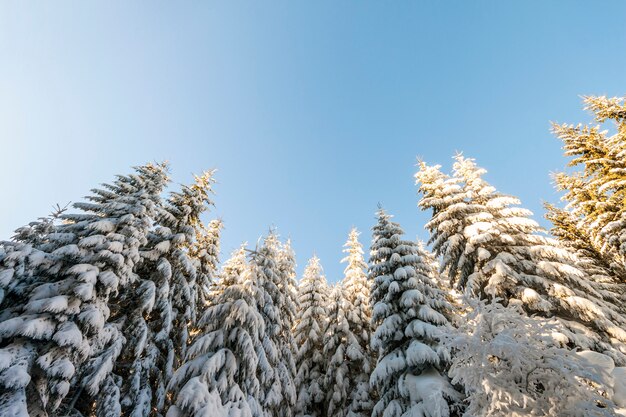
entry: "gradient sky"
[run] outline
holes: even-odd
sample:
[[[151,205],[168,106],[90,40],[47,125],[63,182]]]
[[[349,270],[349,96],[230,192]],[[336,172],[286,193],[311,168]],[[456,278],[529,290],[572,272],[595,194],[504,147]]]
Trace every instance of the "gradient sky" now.
[[[341,248],[352,225],[362,230],[362,243],[369,245],[377,202],[381,202],[412,237],[427,238],[423,226],[429,215],[419,212],[413,176],[416,155],[449,168],[454,151],[462,151],[490,171],[486,177],[501,191],[517,195],[544,225],[542,202],[559,200],[548,174],[565,166],[558,141],[549,134],[549,122],[589,122],[591,117],[581,109],[580,94],[620,96],[626,93],[626,2],[622,1],[439,1],[141,2],[56,2],[4,1],[0,9],[0,240],[10,237],[13,229],[51,211],[52,204],[80,200],[92,187],[147,161],[170,160],[174,183],[185,183],[204,169],[217,167],[216,209],[205,218],[221,216],[225,222],[222,260],[244,240],[254,243],[272,225],[294,241],[300,272],[314,251],[320,256],[330,282],[342,277]]]

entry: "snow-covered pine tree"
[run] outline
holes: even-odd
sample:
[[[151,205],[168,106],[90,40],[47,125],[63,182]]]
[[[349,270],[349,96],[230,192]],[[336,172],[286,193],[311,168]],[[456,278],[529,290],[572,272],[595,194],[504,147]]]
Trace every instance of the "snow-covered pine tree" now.
[[[566,209],[572,216],[578,229],[584,230],[590,239],[591,247],[604,257],[604,262],[612,267],[614,274],[618,275],[621,281],[626,283],[626,207],[624,203],[626,196],[626,105],[623,98],[592,97],[584,97],[585,108],[592,112],[597,123],[614,122],[616,131],[610,136],[608,130],[602,131],[600,126],[564,125],[553,124],[552,131],[564,144],[565,156],[572,157],[568,166],[583,168],[571,174],[561,173],[555,175],[555,181],[558,189],[565,192],[563,199],[568,202]],[[563,234],[560,239],[568,239],[571,235]]]
[[[441,165],[429,166],[422,160],[418,160],[419,171],[415,175],[422,197],[418,205],[423,210],[432,209],[432,218],[424,227],[432,233],[428,242],[432,245],[432,249],[436,255],[446,254],[441,257],[440,269],[449,277],[451,286],[463,288],[466,284],[466,279],[473,267],[472,260],[463,256],[463,250],[466,240],[462,232],[468,225],[467,219],[476,214],[480,209],[464,201],[464,194],[460,184],[460,178],[450,177],[440,171]],[[431,230],[437,230],[436,234]]]
[[[198,304],[197,308],[200,310],[209,303],[211,287],[213,284],[219,265],[220,243],[220,234],[223,227],[223,222],[219,219],[213,219],[208,224],[205,230],[197,233],[196,240],[190,249],[190,256],[197,262],[197,278],[196,282],[198,297]]]
[[[296,365],[295,358],[297,350],[293,330],[296,319],[297,309],[297,295],[296,264],[295,253],[291,245],[289,238],[285,243],[281,245],[278,255],[279,285],[279,289],[284,296],[284,300],[283,304],[280,308],[282,317],[281,340],[281,353],[282,357],[281,361],[284,365],[284,370],[289,374],[280,379],[287,381],[290,386],[284,393],[288,397],[286,403],[290,405],[289,407],[285,406],[285,415],[289,417],[293,416],[297,395],[295,384],[296,370]]]
[[[150,414],[161,416],[166,405],[165,390],[174,369],[179,366],[187,347],[189,329],[195,325],[198,291],[196,287],[198,260],[192,256],[196,236],[201,230],[200,214],[211,204],[209,197],[213,171],[209,171],[195,178],[195,183],[189,186],[183,186],[181,192],[173,192],[167,204],[162,207],[156,229],[149,236],[147,247],[142,251],[143,261],[137,272],[139,277],[133,291],[122,295],[117,302],[125,306],[118,320],[123,323],[123,331],[128,343],[114,371],[122,377],[121,406],[123,414],[135,417],[146,417]],[[212,275],[209,263],[205,267],[207,274]]]
[[[419,257],[416,244],[403,239],[404,230],[381,208],[378,213],[378,222],[373,228],[373,237],[370,254],[369,278],[372,283],[371,303],[373,304],[372,323],[373,330],[372,347],[378,354],[377,364],[371,375],[370,383],[380,397],[373,409],[372,416],[398,417],[403,415],[446,416],[457,411],[459,395],[450,384],[445,375],[449,354],[440,345],[440,335],[446,331],[448,324],[446,316],[449,306],[442,291],[437,288],[428,273],[431,268]],[[437,387],[428,391],[428,396],[421,395],[426,391],[415,389],[422,386]]]
[[[218,278],[211,287],[209,302],[211,304],[216,295],[221,293],[228,287],[238,282],[239,277],[243,276],[244,271],[248,268],[248,265],[246,257],[247,253],[247,242],[244,242],[240,247],[232,252],[230,258],[222,265],[222,269],[218,274]]]
[[[283,265],[282,271],[279,262],[279,253],[281,246],[276,235],[272,230],[257,251],[252,252],[250,263],[251,270],[259,286],[263,288],[263,303],[259,306],[265,325],[265,338],[262,342],[262,352],[258,370],[258,377],[261,384],[261,392],[260,401],[268,417],[288,416],[292,414],[292,410],[296,399],[294,382],[292,375],[292,364],[288,355],[293,345],[291,341],[292,335],[283,333],[287,326],[282,321],[289,316],[285,314],[290,296],[288,282],[284,282],[289,272],[285,269],[291,266]]]
[[[327,307],[328,324],[324,333],[323,342],[323,354],[327,361],[326,371],[324,378],[324,390],[326,394],[325,409],[325,417],[344,417],[349,409],[350,379],[346,354],[346,349],[350,335],[346,318],[346,306],[344,302],[344,290],[342,284],[338,283],[331,288]]]
[[[40,245],[44,244],[49,234],[53,233],[55,225],[58,224],[61,215],[68,210],[68,206],[62,207],[57,203],[53,208],[53,212],[49,215],[32,222],[15,230],[15,234],[12,236],[11,240],[15,242],[27,243],[35,247],[39,247]]]
[[[342,259],[342,263],[347,263],[344,273],[344,278],[341,285],[337,290],[340,296],[338,308],[338,319],[333,326],[346,335],[341,339],[342,364],[338,364],[341,370],[346,375],[339,378],[328,374],[332,374],[333,361],[336,357],[331,358],[327,375],[330,380],[346,381],[347,397],[340,396],[333,413],[329,405],[328,416],[369,416],[373,405],[370,397],[369,380],[373,365],[373,357],[370,346],[371,336],[371,308],[369,304],[370,290],[370,284],[367,277],[367,264],[364,259],[362,246],[358,240],[359,232],[354,228],[350,231],[348,239],[344,246],[346,256]],[[330,390],[328,394],[334,397],[337,391]],[[332,333],[329,329],[326,334]]]
[[[170,232],[166,239],[156,244],[164,244],[167,248],[165,257],[172,267],[171,300],[174,315],[173,320],[174,335],[172,339],[176,349],[180,349],[175,356],[180,359],[184,357],[189,335],[189,328],[195,325],[198,301],[200,296],[196,285],[197,275],[195,261],[190,257],[189,252],[193,246],[196,235],[203,229],[199,216],[213,204],[210,198],[214,177],[215,170],[210,170],[195,178],[195,183],[189,186],[182,186],[181,192],[172,192],[160,222],[166,232]],[[176,368],[180,363],[173,363]]]
[[[545,217],[552,222],[553,226],[550,231],[564,246],[576,254],[578,259],[576,263],[577,268],[583,271],[595,284],[594,286],[603,297],[622,309],[626,314],[626,289],[620,278],[626,274],[617,263],[608,264],[606,258],[595,248],[587,231],[581,228],[579,223],[572,213],[550,204],[544,204],[547,211]]]
[[[603,397],[602,391],[606,391],[606,375],[572,351],[551,346],[550,331],[559,331],[543,319],[527,317],[517,306],[505,307],[498,303],[466,299],[467,304],[472,307],[459,329],[445,335],[443,342],[453,353],[449,373],[454,382],[462,386],[467,394],[467,415],[479,417],[496,416],[615,416],[615,404]]]
[[[110,373],[125,341],[118,323],[110,322],[109,298],[136,281],[135,266],[140,259],[140,247],[146,244],[148,232],[157,214],[161,192],[167,181],[166,167],[157,163],[136,167],[134,174],[118,177],[115,182],[94,190],[87,202],[73,204],[81,213],[61,214],[62,224],[53,225],[33,243],[3,242],[0,263],[0,285],[5,292],[0,325],[0,385],[0,414],[13,416],[46,415],[60,412],[68,416],[78,411],[84,415],[92,414],[92,399],[103,385],[110,394],[110,399],[119,396],[119,388]],[[114,405],[109,411],[116,412]]]
[[[315,417],[325,417],[325,403],[324,380],[327,363],[323,353],[323,338],[327,323],[327,316],[326,309],[328,301],[329,291],[320,261],[317,256],[313,256],[308,262],[298,288],[298,313],[294,333],[295,340],[298,350],[296,358],[297,374],[295,382],[297,390],[297,401],[294,414],[298,417],[310,416]]]
[[[265,417],[266,415],[261,405],[261,386],[258,376],[258,367],[267,367],[267,359],[258,353],[264,354],[262,343],[266,340],[264,319],[258,307],[264,305],[264,290],[256,275],[246,263],[243,250],[237,250],[225,265],[219,285],[215,287],[209,305],[198,322],[196,333],[188,350],[183,364],[175,373],[169,384],[169,390],[175,402],[168,410],[167,417],[204,417],[208,415],[219,417]]]
[[[476,166],[473,160],[456,155],[453,180],[445,179],[446,175],[433,173],[440,167],[429,167],[422,163],[416,177],[424,198],[419,202],[422,209],[433,208],[433,216],[427,225],[437,255],[442,256],[442,266],[451,279],[468,294],[482,298],[501,298],[505,304],[510,302],[521,303],[528,313],[557,318],[562,325],[563,334],[570,345],[601,352],[610,351],[617,363],[624,363],[626,348],[625,320],[611,300],[619,295],[608,297],[601,293],[583,271],[577,268],[578,257],[553,239],[540,235],[541,229],[530,217],[530,211],[517,207],[519,200],[499,193],[482,178],[485,170]],[[437,193],[449,195],[444,198],[437,197]],[[609,291],[604,286],[601,291]]]

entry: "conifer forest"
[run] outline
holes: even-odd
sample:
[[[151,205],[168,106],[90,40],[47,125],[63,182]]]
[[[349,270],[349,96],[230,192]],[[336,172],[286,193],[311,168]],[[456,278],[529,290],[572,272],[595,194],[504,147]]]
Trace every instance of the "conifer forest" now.
[[[483,178],[486,171],[475,158],[458,152],[449,164],[418,160],[414,177],[416,210],[428,212],[428,242],[411,240],[384,205],[362,208],[376,214],[370,230],[349,230],[344,247],[344,275],[335,285],[328,284],[320,258],[298,259],[306,267],[302,276],[296,275],[296,253],[276,228],[229,254],[220,252],[221,219],[211,216],[216,171],[201,172],[188,184],[168,192],[170,168],[166,163],[146,163],[92,190],[87,198],[20,227],[0,243],[0,417],[409,417],[496,416],[626,416],[626,104],[623,98],[587,96],[582,105],[595,121],[590,124],[552,124],[552,134],[563,143],[563,170],[552,177],[563,199],[545,205],[545,216],[553,226],[544,231],[518,198],[496,189]]]

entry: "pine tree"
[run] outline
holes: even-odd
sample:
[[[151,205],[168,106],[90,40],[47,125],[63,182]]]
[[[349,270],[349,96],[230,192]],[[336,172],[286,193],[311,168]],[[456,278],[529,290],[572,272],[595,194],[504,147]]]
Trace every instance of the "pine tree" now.
[[[416,175],[423,198],[419,205],[424,209],[433,208],[433,218],[427,225],[437,255],[443,258],[442,266],[450,278],[469,295],[492,299],[499,298],[504,303],[520,303],[527,313],[557,318],[562,326],[561,341],[585,349],[592,349],[600,352],[609,351],[617,362],[624,363],[623,351],[625,338],[624,319],[618,312],[619,308],[610,302],[619,295],[606,296],[601,293],[611,290],[605,287],[598,289],[578,266],[576,254],[560,245],[553,239],[541,235],[542,230],[530,217],[531,213],[527,210],[516,207],[520,202],[516,198],[500,194],[481,177],[485,171],[474,164],[473,160],[456,155],[453,180],[441,179],[446,176],[431,173],[439,167],[428,167],[423,164]],[[448,195],[444,198],[437,197],[435,193]],[[444,187],[452,182],[454,186]]]
[[[328,300],[328,288],[318,256],[313,256],[308,263],[298,289],[298,318],[294,331],[295,342],[298,349],[296,360],[297,369],[296,384],[297,390],[296,417],[304,416],[321,417],[325,416],[325,399],[324,384],[325,372],[327,364],[323,354],[323,336],[327,325],[326,316],[326,307]]]
[[[324,352],[329,361],[326,377],[328,411],[327,416],[370,416],[372,405],[369,390],[369,381],[373,359],[370,347],[370,332],[371,310],[369,303],[370,290],[366,272],[367,266],[364,260],[362,247],[358,240],[359,232],[353,228],[344,247],[347,256],[341,261],[347,263],[342,283],[334,288],[330,303],[329,324],[325,333]]]
[[[428,275],[430,268],[419,256],[415,242],[402,239],[404,230],[381,208],[378,212],[378,222],[373,228],[373,237],[370,255],[369,278],[372,283],[372,302],[373,306],[372,323],[373,328],[372,347],[378,354],[377,364],[371,375],[370,384],[381,396],[373,409],[372,416],[398,417],[403,415],[448,416],[456,411],[459,396],[446,378],[445,373],[449,356],[447,350],[441,348],[439,338],[446,331],[449,306],[443,294]],[[430,390],[427,397],[416,395],[420,392],[409,387],[437,384],[437,390]]]
[[[282,321],[281,336],[281,361],[287,374],[282,377],[282,380],[287,382],[289,386],[284,392],[286,399],[282,413],[286,416],[293,416],[295,404],[297,400],[297,394],[295,385],[296,371],[296,367],[295,358],[297,350],[293,330],[296,319],[297,311],[297,296],[296,263],[295,254],[291,245],[291,241],[287,240],[280,248],[278,255],[279,285],[279,290],[284,296],[284,301],[280,307]]]
[[[187,351],[183,365],[176,371],[169,384],[170,395],[175,399],[167,414],[168,417],[217,415],[222,416],[262,417],[266,415],[261,404],[261,383],[258,378],[258,367],[267,366],[261,345],[266,338],[264,318],[259,308],[264,302],[264,291],[258,277],[246,263],[240,249],[225,266],[220,284],[198,323],[197,333]]]
[[[216,181],[213,177],[215,170],[210,170],[195,178],[195,183],[190,186],[183,186],[181,192],[173,192],[164,211],[160,222],[170,234],[165,241],[160,242],[156,245],[164,244],[169,247],[165,257],[172,267],[171,301],[173,310],[173,330],[175,334],[172,338],[175,346],[181,350],[175,355],[178,359],[184,357],[189,335],[189,328],[195,324],[198,301],[200,297],[196,283],[196,266],[193,260],[189,255],[189,251],[193,246],[194,238],[202,229],[202,224],[199,217],[212,203],[210,196],[212,192],[212,184]],[[178,366],[179,362],[173,365]]]
[[[624,275],[617,263],[608,264],[605,257],[595,248],[587,231],[581,228],[573,214],[550,204],[545,204],[547,212],[545,217],[552,222],[553,226],[550,231],[565,247],[577,256],[576,266],[591,280],[595,283],[594,288],[606,299],[619,307],[624,311],[624,301],[626,301],[626,292],[620,277]]]
[[[76,408],[84,414],[91,414],[91,400],[104,385],[112,399],[119,395],[118,385],[111,378],[111,370],[125,343],[119,324],[111,321],[110,297],[124,290],[137,279],[133,269],[140,259],[140,247],[148,242],[146,237],[157,213],[160,202],[160,194],[167,181],[166,166],[149,164],[135,168],[136,173],[128,176],[119,176],[114,183],[93,191],[87,202],[73,205],[83,213],[60,214],[63,224],[47,225],[44,231],[28,242],[3,242],[0,271],[1,283],[5,296],[1,306],[0,339],[2,363],[0,371],[0,414],[21,416],[50,414],[60,409],[69,415]]]
[[[211,292],[210,303],[212,303],[212,299],[233,284],[239,283],[238,279],[241,277],[248,266],[246,257],[247,251],[247,244],[245,241],[240,247],[232,252],[230,258],[223,264],[222,269],[218,275],[217,281],[213,283]]]
[[[571,174],[561,173],[555,175],[555,181],[558,189],[566,192],[563,198],[568,202],[566,209],[571,215],[577,228],[585,231],[589,238],[590,247],[602,256],[603,262],[609,265],[622,282],[626,282],[626,210],[624,203],[626,196],[626,105],[623,98],[584,97],[586,108],[593,113],[598,123],[615,122],[616,132],[609,137],[608,131],[601,131],[600,126],[564,125],[553,124],[552,131],[564,144],[565,156],[572,157],[568,166],[583,168]],[[560,239],[568,239],[572,235],[564,234]],[[558,222],[555,227],[560,228]]]
[[[479,208],[464,201],[465,196],[461,187],[461,182],[459,178],[447,176],[440,171],[441,165],[429,166],[423,161],[418,161],[419,171],[415,174],[416,181],[419,185],[419,192],[423,195],[418,205],[423,210],[432,209],[432,218],[424,227],[432,233],[428,242],[435,254],[441,255],[440,269],[449,277],[451,286],[461,288],[465,287],[467,277],[473,268],[472,259],[463,256],[463,252],[466,241],[463,231],[469,224],[469,219],[478,213]]]
[[[198,297],[198,310],[209,304],[210,292],[216,276],[219,264],[220,244],[220,234],[223,227],[223,222],[219,219],[214,219],[209,222],[206,229],[196,233],[196,240],[190,249],[190,256],[197,262],[197,282],[196,282]]]
[[[346,358],[346,351],[349,335],[349,331],[346,316],[346,308],[342,286],[340,282],[331,288],[328,304],[328,324],[324,333],[323,344],[323,355],[328,361],[324,378],[324,389],[326,393],[325,408],[327,417],[345,416],[348,408],[350,378]]]
[[[286,326],[282,319],[289,317],[284,312],[288,303],[289,293],[288,282],[283,282],[287,272],[285,268],[281,271],[279,263],[280,242],[274,232],[270,232],[259,249],[252,253],[250,264],[254,276],[264,291],[263,296],[263,304],[259,306],[265,325],[265,338],[262,342],[263,358],[259,365],[258,376],[261,383],[261,404],[268,416],[281,416],[290,414],[295,401],[295,387],[292,376],[292,369],[289,357],[285,355],[292,348],[291,335],[284,333]]]
[[[149,235],[149,243],[142,253],[144,261],[138,271],[139,278],[134,291],[121,297],[117,302],[127,307],[123,309],[125,315],[118,319],[124,323],[123,331],[128,343],[114,371],[122,377],[122,413],[135,417],[146,417],[151,413],[157,416],[161,415],[166,405],[165,390],[174,368],[178,367],[187,347],[189,329],[195,325],[198,298],[197,271],[199,260],[193,257],[196,236],[201,233],[200,215],[209,205],[213,171],[209,171],[197,178],[192,186],[183,186],[181,192],[174,192],[161,210],[157,229]],[[204,264],[204,272],[210,276],[214,273],[209,270],[212,264]]]

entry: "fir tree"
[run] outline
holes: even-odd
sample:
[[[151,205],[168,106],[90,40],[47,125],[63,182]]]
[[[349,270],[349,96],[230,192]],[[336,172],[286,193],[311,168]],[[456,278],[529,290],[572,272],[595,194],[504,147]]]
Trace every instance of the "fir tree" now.
[[[0,326],[0,354],[3,358],[0,374],[1,392],[0,415],[46,415],[62,409],[64,413],[73,413],[75,408],[86,414],[92,413],[90,399],[104,386],[110,398],[119,396],[117,381],[111,379],[111,370],[125,343],[119,324],[110,320],[112,312],[108,304],[109,299],[136,281],[135,266],[140,261],[140,248],[147,243],[147,234],[157,214],[161,192],[167,181],[165,166],[150,164],[135,168],[136,173],[128,176],[119,176],[114,183],[93,191],[87,202],[73,205],[83,213],[59,215],[63,224],[46,226],[46,230],[28,243],[4,241],[0,269],[1,283],[4,293]]]
[[[266,361],[261,346],[266,338],[264,318],[258,308],[264,304],[264,292],[257,276],[245,262],[241,251],[236,251],[223,272],[222,283],[214,293],[210,303],[198,323],[197,333],[187,351],[183,365],[175,373],[169,384],[169,390],[176,400],[167,413],[167,417],[188,416],[204,416],[221,411],[220,416],[248,416],[261,417],[265,416],[260,400],[261,396],[261,384],[258,378],[258,368],[264,366],[261,362]],[[222,285],[225,281],[230,285]]]
[[[181,350],[176,355],[177,359],[184,357],[189,335],[189,328],[195,324],[198,301],[200,297],[196,283],[196,265],[189,255],[189,251],[193,246],[195,237],[202,229],[202,224],[199,217],[212,203],[209,196],[212,192],[211,186],[215,181],[213,177],[215,170],[210,170],[195,178],[195,183],[190,186],[183,186],[181,192],[173,192],[164,211],[160,222],[167,235],[165,240],[160,241],[157,245],[164,245],[169,249],[163,255],[172,267],[171,302],[173,310],[173,327],[175,333],[172,337],[174,345]]]
[[[150,414],[161,416],[166,404],[165,390],[174,368],[178,367],[187,347],[189,328],[195,325],[198,298],[197,271],[199,259],[193,257],[193,249],[198,243],[194,240],[201,230],[200,215],[211,203],[209,197],[213,171],[209,171],[197,178],[192,186],[183,186],[181,192],[174,192],[160,213],[158,227],[149,237],[147,248],[142,251],[144,262],[138,270],[139,279],[133,291],[116,301],[127,307],[122,311],[129,313],[119,319],[124,325],[123,331],[129,343],[115,369],[122,377],[122,412],[133,417],[146,417]],[[212,276],[211,263],[203,264],[205,274]]]
[[[456,411],[459,396],[444,376],[449,358],[448,352],[440,346],[439,339],[448,322],[446,317],[449,307],[443,294],[428,275],[430,268],[419,256],[415,242],[402,240],[403,230],[381,208],[378,212],[378,223],[374,226],[370,257],[369,278],[372,283],[372,302],[373,306],[372,323],[373,328],[372,347],[378,354],[377,364],[371,375],[370,384],[381,396],[373,409],[372,416],[398,417],[404,415],[447,416]],[[428,397],[416,396],[410,385],[432,384],[436,380],[439,388],[430,392]]]
[[[323,353],[328,362],[326,369],[324,380],[324,390],[326,394],[325,408],[326,412],[325,415],[329,417],[344,416],[347,411],[348,401],[349,376],[346,358],[346,347],[348,335],[348,328],[346,318],[346,307],[344,304],[344,296],[341,284],[337,284],[331,288],[328,304],[328,324],[324,334],[323,345]]]
[[[626,295],[621,278],[624,274],[617,263],[608,264],[606,259],[594,246],[587,230],[581,228],[579,223],[572,213],[550,204],[546,204],[547,213],[545,217],[552,222],[553,226],[550,231],[562,244],[576,255],[578,259],[576,263],[577,268],[584,272],[587,277],[595,283],[594,287],[603,297],[622,309],[626,300]]]
[[[289,387],[284,392],[286,399],[282,415],[293,416],[297,395],[295,384],[296,370],[296,365],[295,358],[297,350],[293,330],[296,319],[297,311],[297,296],[296,265],[295,253],[292,248],[290,240],[287,240],[280,248],[278,255],[279,285],[279,290],[284,296],[283,302],[280,308],[282,318],[281,337],[281,361],[284,367],[283,370],[288,374],[281,378],[288,383]]]
[[[246,256],[247,252],[247,243],[243,243],[240,247],[232,252],[230,258],[223,264],[222,269],[218,275],[218,280],[212,285],[211,300],[217,295],[224,291],[225,289],[234,284],[239,283],[238,279],[243,275],[244,271],[248,268]]]
[[[287,277],[291,266],[283,265],[282,271],[279,264],[280,243],[275,233],[271,232],[258,250],[253,252],[250,262],[252,272],[258,283],[263,289],[263,303],[259,306],[265,325],[265,338],[262,342],[263,352],[261,356],[263,360],[259,363],[258,376],[261,383],[261,403],[268,416],[282,416],[290,414],[295,402],[295,387],[292,375],[292,363],[288,354],[292,347],[291,334],[284,333],[288,324],[289,315],[284,313],[290,297]],[[287,318],[287,323],[282,322]]]
[[[626,106],[623,99],[600,97],[584,97],[586,109],[591,111],[598,123],[614,122],[616,128],[614,134],[610,136],[607,130],[602,131],[600,126],[564,125],[553,124],[552,129],[554,134],[563,141],[566,156],[572,158],[568,165],[572,167],[578,167],[582,169],[571,174],[561,173],[554,176],[558,190],[565,191],[564,199],[568,202],[566,209],[571,214],[577,228],[585,231],[589,238],[590,247],[601,255],[604,263],[609,265],[622,282],[626,282],[626,210],[624,203],[626,196]],[[567,240],[572,235],[564,234],[559,238]],[[558,222],[555,227],[560,228]]]
[[[296,416],[300,417],[304,416],[321,417],[325,416],[325,402],[324,381],[327,364],[323,352],[323,336],[327,325],[326,310],[329,295],[326,281],[319,258],[313,256],[308,263],[298,289],[298,318],[294,331],[295,342],[298,349],[296,358],[297,370],[296,382],[297,391]]]
[[[617,294],[610,297],[603,295],[581,269],[577,268],[578,259],[574,253],[558,244],[555,240],[542,236],[539,225],[529,218],[532,213],[516,206],[520,202],[515,198],[500,194],[482,178],[484,171],[471,160],[458,155],[455,162],[453,180],[443,179],[445,174],[432,174],[439,168],[422,165],[416,176],[424,197],[420,203],[422,209],[433,208],[433,218],[427,225],[437,254],[443,258],[442,266],[449,277],[470,295],[482,298],[499,298],[504,303],[520,303],[529,314],[540,314],[546,317],[555,317],[561,322],[563,341],[574,346],[601,352],[610,351],[615,360],[622,364],[625,336],[624,319],[618,312],[619,308],[610,302]],[[609,291],[605,286],[602,291]],[[455,186],[444,186],[451,183]]]
[[[370,293],[362,247],[358,240],[359,232],[353,228],[344,247],[347,256],[341,261],[347,263],[342,283],[334,288],[330,303],[329,325],[325,334],[324,352],[329,361],[326,377],[328,396],[328,416],[370,416],[372,405],[369,390],[369,381],[373,359],[370,347],[370,333],[371,309],[369,305]]]
[[[219,219],[215,219],[210,221],[207,227],[196,234],[196,240],[190,249],[190,256],[196,261],[197,277],[196,284],[198,296],[198,310],[209,304],[210,292],[216,276],[219,265],[220,243],[220,234],[223,227],[223,222]]]

